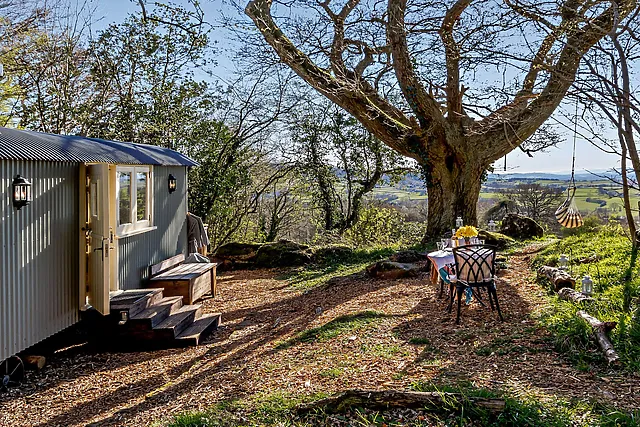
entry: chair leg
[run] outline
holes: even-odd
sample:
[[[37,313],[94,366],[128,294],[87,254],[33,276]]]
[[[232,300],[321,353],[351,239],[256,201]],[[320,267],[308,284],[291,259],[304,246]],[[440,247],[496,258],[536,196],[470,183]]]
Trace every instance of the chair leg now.
[[[440,289],[438,297],[439,299],[442,298],[444,289],[444,280],[441,278],[439,278],[439,281]]]
[[[489,301],[490,305],[491,312],[492,311],[494,311],[494,305],[491,291],[490,290],[488,286],[487,288],[486,288]]]
[[[451,282],[449,285],[449,302],[447,310],[449,314],[451,312],[453,304],[454,296],[455,296],[454,291],[454,286]]]
[[[477,301],[484,307],[486,308],[486,306],[482,298],[481,291],[482,288],[480,287],[475,287],[477,288],[472,288],[471,287],[473,296],[475,296]]]
[[[463,291],[462,287],[458,286],[456,287],[457,297],[457,313],[456,324],[459,324],[460,317],[461,303],[461,299]]]
[[[501,312],[498,300],[497,293],[495,286],[491,286],[491,288],[490,292],[492,293],[495,300],[496,307],[499,317],[501,321],[504,321],[504,319],[501,313]]]

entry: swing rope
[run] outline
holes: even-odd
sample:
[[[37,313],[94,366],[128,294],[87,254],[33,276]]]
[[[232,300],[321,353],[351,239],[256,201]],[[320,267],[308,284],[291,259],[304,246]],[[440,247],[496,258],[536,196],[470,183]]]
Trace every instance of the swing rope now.
[[[578,98],[576,97],[575,109],[574,122],[573,145],[572,158],[572,164],[570,184],[575,189],[575,170],[576,148],[577,133],[578,111]]]
[[[571,176],[567,192],[567,197],[560,207],[556,210],[555,214],[556,218],[561,225],[567,228],[575,228],[583,225],[583,221],[574,199],[576,189],[575,178],[575,167],[576,149],[577,133],[578,111],[578,100],[576,97],[576,104],[574,122],[572,165]]]

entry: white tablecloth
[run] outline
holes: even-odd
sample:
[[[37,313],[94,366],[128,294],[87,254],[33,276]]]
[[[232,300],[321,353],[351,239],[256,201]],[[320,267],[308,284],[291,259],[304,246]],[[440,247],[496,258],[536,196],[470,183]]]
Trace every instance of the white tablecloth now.
[[[440,250],[429,253],[427,256],[436,266],[439,271],[442,268],[446,265],[454,263],[454,258],[453,253],[451,249],[447,249],[443,250]]]

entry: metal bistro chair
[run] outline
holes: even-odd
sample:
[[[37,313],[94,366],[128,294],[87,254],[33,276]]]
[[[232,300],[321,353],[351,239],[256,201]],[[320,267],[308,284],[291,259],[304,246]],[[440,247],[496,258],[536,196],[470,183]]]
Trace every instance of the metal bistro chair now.
[[[482,306],[486,307],[482,299],[480,291],[484,288],[487,292],[490,306],[492,311],[494,310],[494,303],[501,321],[504,321],[500,308],[497,295],[495,283],[495,268],[496,248],[492,246],[476,244],[459,247],[453,249],[457,277],[451,283],[450,290],[455,286],[457,298],[457,313],[456,324],[458,324],[460,319],[461,299],[463,294],[467,289],[471,289],[472,294]],[[450,299],[448,310],[450,313],[455,295],[450,291]]]

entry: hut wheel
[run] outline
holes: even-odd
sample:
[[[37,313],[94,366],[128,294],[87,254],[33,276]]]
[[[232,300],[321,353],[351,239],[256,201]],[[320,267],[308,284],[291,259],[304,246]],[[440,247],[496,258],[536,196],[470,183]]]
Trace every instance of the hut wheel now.
[[[20,384],[24,377],[24,373],[25,371],[23,361],[17,356],[13,356],[3,361],[0,365],[0,388],[5,389],[9,387],[16,386]]]

